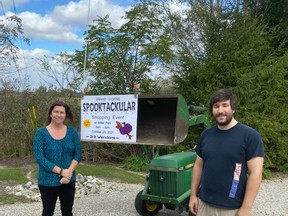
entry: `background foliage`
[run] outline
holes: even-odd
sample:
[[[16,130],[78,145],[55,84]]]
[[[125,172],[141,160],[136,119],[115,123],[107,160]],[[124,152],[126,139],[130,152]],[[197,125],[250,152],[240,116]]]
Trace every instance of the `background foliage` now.
[[[78,90],[85,85],[85,94],[128,94],[135,92],[134,83],[141,83],[140,94],[154,94],[181,93],[187,101],[193,100],[197,105],[206,105],[212,92],[220,88],[231,88],[239,98],[238,120],[255,128],[261,133],[265,146],[265,168],[268,176],[270,170],[288,172],[288,132],[287,119],[288,54],[287,50],[288,28],[287,14],[288,2],[281,0],[268,0],[260,1],[252,0],[224,1],[202,0],[179,1],[155,0],[143,0],[126,12],[126,22],[119,29],[112,27],[108,16],[95,20],[85,34],[85,43],[82,50],[77,50],[75,55],[60,55],[66,61],[59,60],[68,70],[62,72],[62,79],[59,83],[60,88],[50,88],[40,87],[36,89],[19,90],[16,84],[2,80],[0,95],[1,135],[0,145],[1,157],[20,157],[31,155],[34,131],[45,123],[48,107],[55,99],[64,100],[71,105],[76,116],[75,126],[79,128],[80,102],[82,95]],[[85,160],[98,161],[112,160],[125,161],[129,165],[129,161],[137,161],[134,156],[143,157],[142,146],[129,145],[84,143],[84,156]],[[161,154],[191,149],[191,142],[196,141],[202,128],[191,128],[187,138],[182,144],[172,148],[161,147]],[[59,72],[50,67],[48,61],[42,60],[43,69],[53,78]],[[1,41],[8,42],[7,37],[16,32],[5,28],[5,35],[1,35]],[[18,30],[21,37],[22,29],[20,24]],[[139,167],[143,165],[143,160],[139,160]],[[34,117],[33,106],[38,117]],[[82,61],[87,54],[87,62]],[[11,42],[8,46],[15,47]],[[3,72],[4,63],[0,68]]]

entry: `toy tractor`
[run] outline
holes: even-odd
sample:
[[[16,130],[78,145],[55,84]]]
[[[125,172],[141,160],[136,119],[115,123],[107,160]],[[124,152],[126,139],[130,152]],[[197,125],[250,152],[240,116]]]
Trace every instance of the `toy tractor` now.
[[[196,157],[196,153],[192,151],[179,152],[161,156],[156,153],[151,161],[144,189],[137,194],[135,201],[135,207],[138,213],[142,216],[155,216],[164,207],[167,209],[176,210],[180,213],[184,211],[188,212],[189,216],[194,215],[189,211],[188,202],[189,204],[191,181],[191,174]],[[189,127],[195,125],[200,125],[204,127],[210,127],[206,108],[201,106],[195,106],[193,103],[187,104],[185,100],[181,95],[159,96],[147,96],[139,95],[138,104],[137,142],[146,145],[153,145],[157,150],[157,146],[164,145],[173,145],[181,143],[187,136]]]

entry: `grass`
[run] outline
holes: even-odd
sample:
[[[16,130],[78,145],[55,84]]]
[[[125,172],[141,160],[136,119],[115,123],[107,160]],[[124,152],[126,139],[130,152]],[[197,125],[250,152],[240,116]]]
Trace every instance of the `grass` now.
[[[7,185],[23,184],[27,182],[28,180],[25,175],[25,172],[20,168],[4,168],[0,170],[0,180],[2,187],[4,184],[5,181]],[[0,197],[0,204],[13,204],[17,202],[30,202],[25,198],[21,197],[8,194],[7,195],[4,191],[4,188],[1,188]]]
[[[144,184],[145,182],[145,176],[133,173],[130,172],[122,169],[115,166],[109,165],[89,165],[85,164],[85,165],[80,163],[77,168],[76,172],[87,176],[94,176],[112,180],[118,180],[123,183],[134,184]]]
[[[94,176],[108,180],[114,180],[119,181],[123,183],[134,184],[145,184],[145,176],[122,169],[117,166],[113,165],[107,165],[99,164],[93,165],[80,163],[77,168],[75,172],[87,176]],[[17,184],[23,184],[27,183],[28,179],[26,178],[25,167],[21,168],[1,168],[0,175],[0,181],[11,182]],[[32,178],[37,179],[37,175],[38,175],[37,171],[38,167],[36,164],[32,164],[30,169],[34,170]]]
[[[20,184],[26,183],[28,180],[25,176],[25,174],[22,169],[18,168],[3,168],[5,169],[1,169],[0,176],[0,181],[12,181],[17,183]]]
[[[28,200],[22,197],[11,195],[1,195],[0,193],[0,205],[11,204],[20,203],[24,203],[24,202],[26,203],[30,201],[26,201]],[[32,202],[31,200],[30,202]]]
[[[94,176],[105,179],[109,181],[110,180],[118,181],[122,183],[135,184],[143,184],[144,186],[145,180],[145,176],[130,172],[126,170],[120,168],[114,165],[105,165],[99,164],[93,165],[80,163],[77,168],[76,172],[86,176]],[[35,164],[30,164],[29,166],[31,170],[27,170],[28,166],[13,168],[0,168],[0,181],[2,188],[0,191],[0,205],[7,204],[11,204],[25,202],[32,202],[26,198],[7,194],[4,190],[5,186],[9,185],[24,184],[30,181],[26,177],[27,171],[33,171],[32,177],[35,181],[37,178],[37,174],[38,166]]]

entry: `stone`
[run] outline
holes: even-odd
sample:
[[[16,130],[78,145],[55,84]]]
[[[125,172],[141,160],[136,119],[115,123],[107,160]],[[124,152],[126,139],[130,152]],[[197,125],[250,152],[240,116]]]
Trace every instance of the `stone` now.
[[[121,192],[126,190],[127,189],[125,185],[120,183],[111,182],[92,176],[84,176],[81,174],[77,174],[76,179],[76,184],[75,186],[76,190],[75,194],[75,198],[80,198],[84,196],[86,196],[105,193],[105,194],[113,192]],[[30,181],[23,185],[7,186],[5,189],[6,192],[17,196],[25,196],[25,197],[34,201],[41,201],[40,193],[39,191],[38,184],[39,183]]]

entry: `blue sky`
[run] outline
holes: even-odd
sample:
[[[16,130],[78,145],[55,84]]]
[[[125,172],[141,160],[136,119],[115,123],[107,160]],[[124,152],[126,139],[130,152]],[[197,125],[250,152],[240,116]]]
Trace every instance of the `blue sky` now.
[[[56,55],[62,52],[73,52],[82,48],[84,44],[83,39],[83,35],[87,28],[87,24],[91,24],[98,16],[103,17],[108,14],[114,27],[120,27],[125,21],[121,18],[125,13],[137,0],[76,0],[72,1],[64,0],[0,0],[0,20],[4,20],[15,13],[22,20],[25,36],[30,39],[30,47],[23,42],[19,43],[20,52],[18,66],[18,75],[26,76],[27,75],[31,77],[33,82],[32,85],[37,86],[41,81],[38,82],[37,75],[35,71],[39,71],[39,68],[35,68],[38,64],[35,60],[43,57]],[[88,20],[88,10],[91,12]]]
[[[127,10],[136,1],[132,0],[90,0],[90,8],[89,7],[89,0],[77,0],[73,1],[63,0],[0,0],[5,7],[4,11],[0,15],[8,16],[9,14],[14,13],[22,19],[25,34],[31,41],[31,47],[25,46],[25,49],[32,50],[30,49],[40,48],[49,50],[60,53],[62,51],[72,51],[76,49],[81,49],[83,43],[82,39],[85,30],[87,30],[88,16],[88,9],[90,9],[90,22],[98,16],[104,16],[107,14],[111,16],[112,23],[115,20],[115,26],[120,25],[119,21],[121,16],[123,16],[125,10]]]

